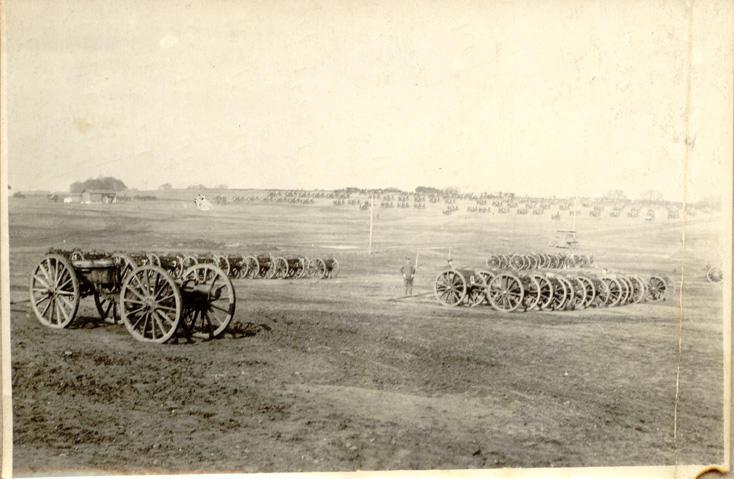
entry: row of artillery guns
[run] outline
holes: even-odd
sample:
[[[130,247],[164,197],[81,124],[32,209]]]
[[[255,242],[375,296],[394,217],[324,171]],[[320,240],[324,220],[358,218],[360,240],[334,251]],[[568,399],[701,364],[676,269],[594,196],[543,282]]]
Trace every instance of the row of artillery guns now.
[[[123,323],[133,337],[139,341],[161,343],[196,338],[211,339],[219,337],[227,331],[235,313],[236,297],[232,278],[335,278],[340,266],[335,258],[276,257],[270,254],[251,256],[207,254],[201,255],[143,252],[113,252],[52,249],[42,258],[31,274],[29,291],[31,309],[41,324],[54,329],[65,329],[79,324],[78,313],[81,299],[92,296],[100,319],[113,324]]]
[[[118,252],[110,255],[123,265],[126,270],[143,265],[150,264],[161,267],[176,279],[180,279],[188,268],[200,264],[211,264],[220,268],[225,275],[232,279],[328,279],[335,278],[339,272],[339,261],[334,257],[309,257],[298,255],[290,255],[276,256],[271,253],[249,255],[206,253],[202,254],[182,253]],[[84,259],[88,257],[100,257],[100,252],[83,252],[75,249],[71,254],[72,259]]]
[[[493,255],[488,258],[484,268],[451,267],[437,274],[434,283],[434,295],[441,305],[456,307],[467,307],[488,306],[498,312],[555,311],[567,311],[591,308],[603,308],[650,302],[661,302],[670,297],[673,291],[673,284],[667,276],[613,273],[603,270],[592,270],[593,257],[589,255],[575,255],[532,253],[528,254]]]

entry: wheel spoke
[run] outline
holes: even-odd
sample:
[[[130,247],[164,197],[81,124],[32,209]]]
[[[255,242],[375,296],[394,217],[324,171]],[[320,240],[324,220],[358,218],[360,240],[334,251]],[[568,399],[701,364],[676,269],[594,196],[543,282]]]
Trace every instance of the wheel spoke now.
[[[48,283],[42,278],[34,274],[34,279],[39,282],[44,286],[46,290],[48,290],[53,289],[49,286],[51,285]]]

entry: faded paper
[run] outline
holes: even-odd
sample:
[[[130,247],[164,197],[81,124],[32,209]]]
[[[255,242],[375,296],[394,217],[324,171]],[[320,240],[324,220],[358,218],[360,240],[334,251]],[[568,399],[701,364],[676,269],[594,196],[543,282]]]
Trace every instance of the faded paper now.
[[[727,2],[343,2],[43,1],[3,1],[2,99],[3,262],[3,475],[27,475],[381,471],[375,474],[443,475],[512,474],[530,477],[633,474],[690,477],[708,468],[729,468],[732,152],[732,4]],[[159,253],[337,257],[340,275],[322,280],[234,279],[239,336],[155,346],[136,342],[123,326],[99,323],[92,295],[80,300],[82,325],[58,331],[40,325],[28,303],[33,270],[50,248]],[[595,256],[583,275],[664,275],[670,287],[666,300],[614,307],[500,313],[490,305],[447,307],[435,298],[436,277],[450,266],[466,272],[489,268],[490,256],[555,252],[573,229],[578,253]],[[399,268],[408,261],[416,267],[412,296],[406,296]],[[707,265],[722,269],[723,282],[707,281]],[[435,203],[418,199],[431,188],[443,191]],[[582,274],[578,268],[549,274]]]

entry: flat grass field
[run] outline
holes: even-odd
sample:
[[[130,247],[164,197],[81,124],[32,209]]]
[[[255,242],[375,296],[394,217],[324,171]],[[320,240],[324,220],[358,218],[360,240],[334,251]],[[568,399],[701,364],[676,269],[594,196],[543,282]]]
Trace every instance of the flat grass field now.
[[[561,312],[497,313],[488,308],[450,308],[439,305],[432,293],[433,278],[445,266],[449,247],[456,266],[482,267],[490,253],[545,251],[556,229],[571,227],[570,217],[469,214],[463,205],[453,216],[442,215],[440,204],[422,210],[376,209],[372,255],[367,255],[369,212],[323,200],[316,204],[244,203],[199,212],[185,194],[175,192],[162,200],[104,205],[60,204],[39,197],[9,198],[14,474],[37,475],[51,472],[106,473],[323,471],[722,463],[723,459],[723,385],[722,284],[707,283],[703,266],[708,262],[721,264],[721,216],[715,213],[688,218],[682,243],[682,221],[580,216],[576,225],[581,253],[593,253],[596,265],[620,272],[669,275],[676,282],[676,291],[666,302]],[[137,343],[123,326],[91,321],[60,332],[41,326],[27,302],[30,273],[50,247],[138,251],[167,251],[336,255],[342,267],[338,278],[327,280],[234,280],[237,297],[236,323],[247,333],[210,341],[161,345]],[[413,297],[403,298],[399,270],[406,256],[420,251]],[[79,316],[88,319],[97,317],[91,297],[82,300]],[[676,405],[676,371],[680,364],[680,378]],[[678,357],[679,325],[683,343]]]

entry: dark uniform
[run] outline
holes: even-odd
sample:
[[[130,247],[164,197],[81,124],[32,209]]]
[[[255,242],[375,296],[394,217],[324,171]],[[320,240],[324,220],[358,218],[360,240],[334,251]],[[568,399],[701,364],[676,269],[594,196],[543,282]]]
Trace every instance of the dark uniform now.
[[[405,265],[401,267],[401,272],[404,280],[405,292],[405,296],[412,296],[412,291],[413,281],[415,274],[416,270],[414,265],[412,261],[408,258]]]

